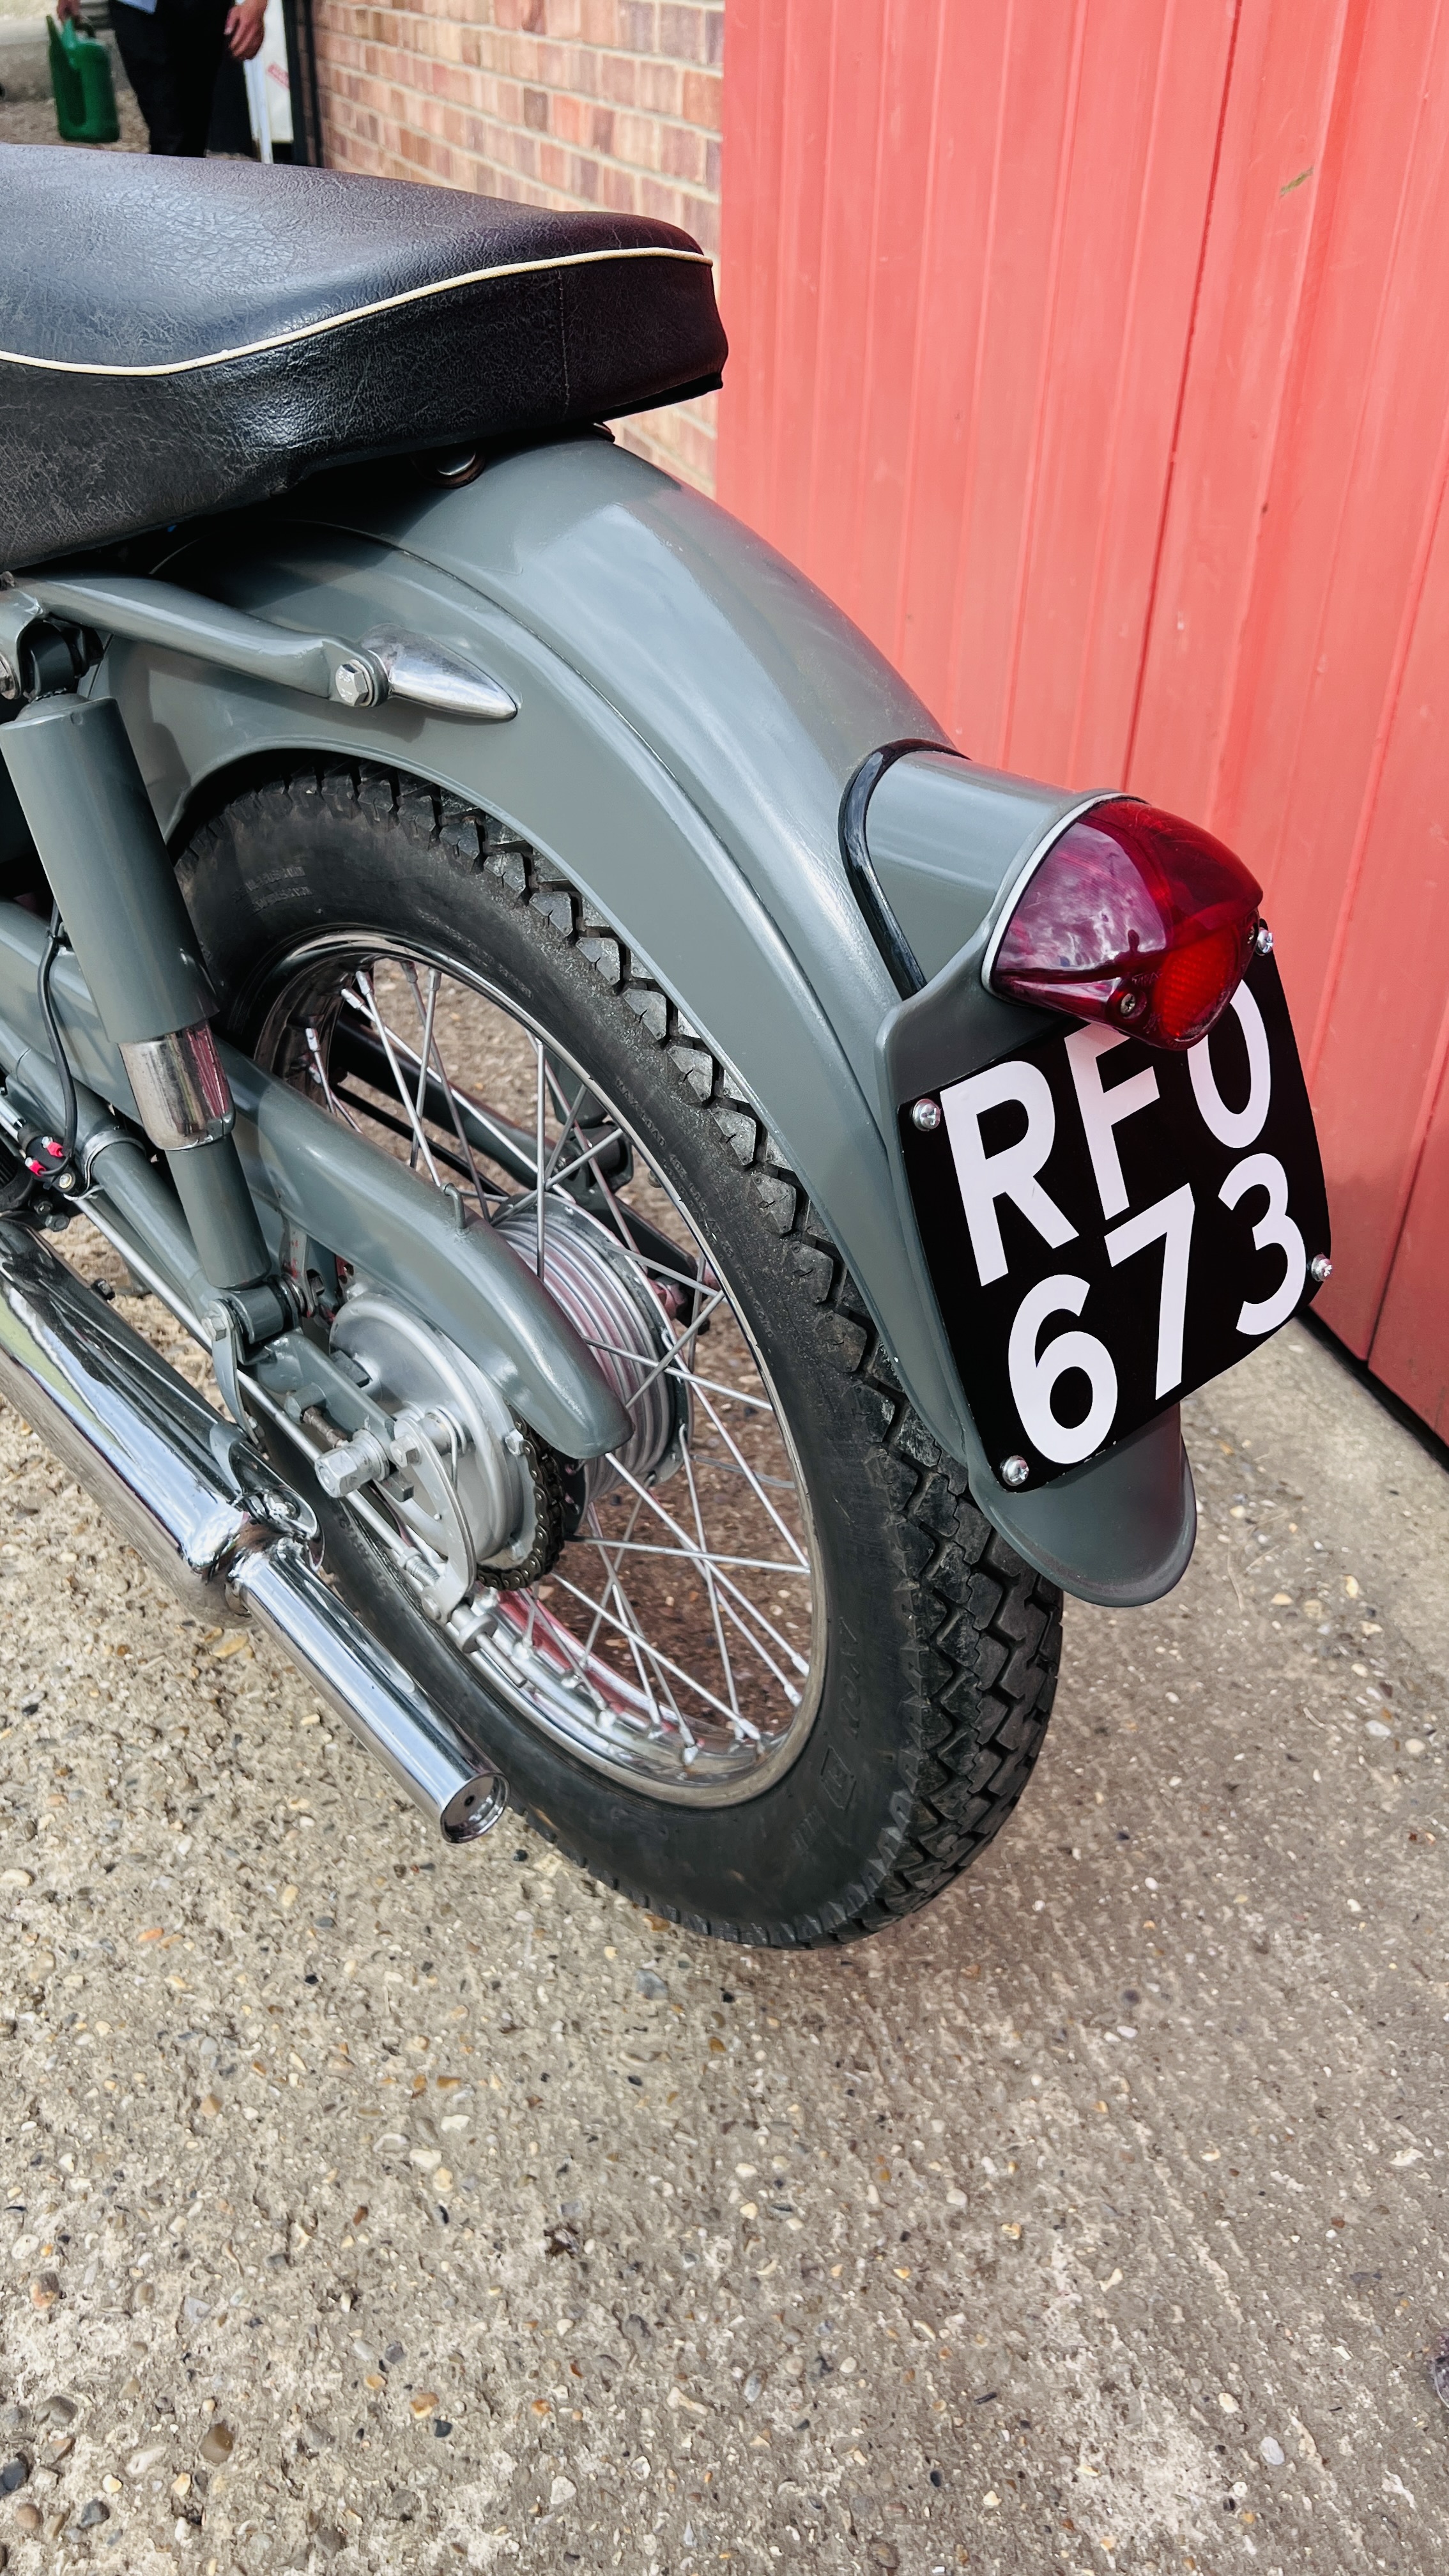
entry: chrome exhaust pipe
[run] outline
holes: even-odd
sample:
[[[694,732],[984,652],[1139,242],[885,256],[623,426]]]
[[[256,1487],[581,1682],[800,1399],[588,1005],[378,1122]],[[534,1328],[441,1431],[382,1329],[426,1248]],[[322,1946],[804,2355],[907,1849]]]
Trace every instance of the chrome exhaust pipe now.
[[[399,1664],[319,1578],[316,1517],[249,1439],[219,1415],[30,1229],[15,1220],[0,1220],[0,1392],[84,1485],[125,1538],[195,1611],[215,1619],[246,1612],[279,1641],[319,1694],[451,1842],[472,1841],[498,1820],[506,1804],[506,1786]]]

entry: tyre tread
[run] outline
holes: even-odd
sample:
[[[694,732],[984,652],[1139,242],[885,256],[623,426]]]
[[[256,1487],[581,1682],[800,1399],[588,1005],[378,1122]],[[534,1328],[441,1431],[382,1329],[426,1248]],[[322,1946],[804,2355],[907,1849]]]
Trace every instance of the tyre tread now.
[[[613,925],[558,867],[484,809],[373,764],[310,764],[247,792],[260,801],[360,817],[430,846],[455,870],[491,875],[504,897],[529,910],[542,938],[572,948],[667,1064],[670,1076],[706,1113],[707,1132],[725,1171],[754,1191],[762,1215],[783,1240],[785,1272],[833,1367],[853,1388],[881,1502],[891,1516],[899,1582],[910,1590],[916,1681],[902,1702],[901,1723],[910,1782],[891,1802],[890,1821],[858,1882],[813,1916],[745,1921],[700,1918],[574,1853],[602,1882],[695,1932],[749,1946],[834,1946],[880,1930],[928,1903],[971,1865],[1013,1811],[1039,1755],[1053,1700],[1060,1643],[1060,1593],[1021,1561],[973,1505],[964,1469],[947,1457],[912,1408],[840,1254],[737,1069],[713,1051]],[[534,1831],[559,1839],[542,1817],[530,1816]],[[191,847],[193,861],[213,827],[204,825]]]

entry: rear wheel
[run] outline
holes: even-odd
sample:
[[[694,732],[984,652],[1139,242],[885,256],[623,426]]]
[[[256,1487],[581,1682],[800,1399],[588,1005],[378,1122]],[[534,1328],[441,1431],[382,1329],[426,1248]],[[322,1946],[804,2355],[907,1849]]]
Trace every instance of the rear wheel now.
[[[588,1338],[630,1413],[629,1443],[583,1473],[512,1433],[527,1507],[501,1540],[455,1457],[453,1502],[390,1478],[337,1502],[315,1489],[333,1580],[422,1683],[468,1727],[538,1828],[611,1883],[695,1928],[754,1943],[813,1944],[880,1928],[946,1887],[1005,1820],[1027,1780],[1047,1722],[1060,1647],[1060,1597],[992,1532],[900,1393],[838,1255],[770,1141],[742,1086],[551,864],[486,817],[380,771],[326,769],[249,791],[201,830],[182,862],[182,882],[232,1037],[504,1233]],[[438,1376],[422,1337],[348,1281],[333,1345],[425,1419]],[[443,1595],[457,1503],[475,1554]]]

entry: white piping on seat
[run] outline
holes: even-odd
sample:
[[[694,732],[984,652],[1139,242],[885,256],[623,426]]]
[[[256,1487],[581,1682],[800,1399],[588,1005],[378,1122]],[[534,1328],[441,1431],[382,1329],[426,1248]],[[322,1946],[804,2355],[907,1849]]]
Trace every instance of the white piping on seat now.
[[[613,260],[666,259],[711,266],[708,254],[663,246],[639,245],[557,256],[476,270],[433,282],[263,339],[194,358],[136,366],[45,358],[0,349],[0,362],[46,371],[114,378],[157,378],[199,370],[285,347],[440,294],[503,278]]]

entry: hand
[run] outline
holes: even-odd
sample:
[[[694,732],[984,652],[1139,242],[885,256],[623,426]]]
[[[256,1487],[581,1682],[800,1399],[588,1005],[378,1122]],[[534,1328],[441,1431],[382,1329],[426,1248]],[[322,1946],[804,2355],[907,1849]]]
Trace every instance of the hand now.
[[[238,0],[238,5],[232,7],[225,22],[225,40],[230,53],[237,61],[244,62],[254,58],[262,46],[267,0]],[[59,0],[60,8],[67,14],[76,7],[76,0]]]
[[[58,20],[80,22],[81,16],[80,0],[55,0],[55,15]]]

